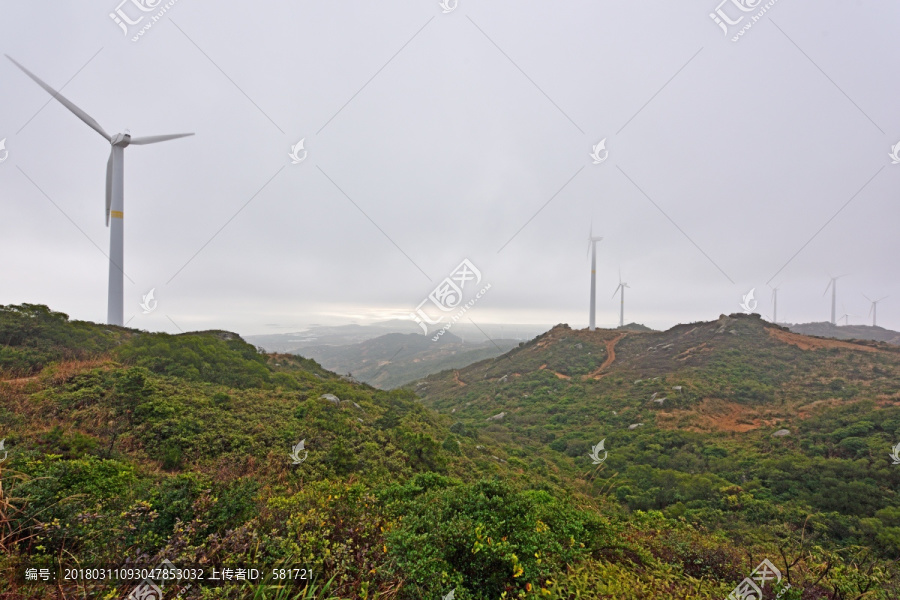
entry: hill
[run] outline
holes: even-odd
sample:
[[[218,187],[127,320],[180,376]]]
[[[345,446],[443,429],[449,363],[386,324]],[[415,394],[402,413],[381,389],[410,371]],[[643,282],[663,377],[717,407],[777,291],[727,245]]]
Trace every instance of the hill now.
[[[765,322],[755,315],[722,315],[717,321],[679,325],[665,332],[575,331],[564,324],[499,358],[428,377],[410,386],[427,405],[457,421],[454,427],[477,432],[499,444],[510,461],[556,480],[577,481],[586,493],[609,494],[634,511],[654,511],[726,534],[730,539],[782,545],[805,529],[806,541],[837,552],[863,548],[890,561],[900,556],[900,469],[891,462],[891,448],[900,441],[900,348],[879,342],[847,342],[802,336]],[[589,455],[602,439],[609,458],[596,470]]]
[[[407,334],[393,333],[355,344],[332,346],[308,346],[301,350],[304,356],[314,359],[327,369],[340,373],[348,373],[358,380],[382,389],[390,389],[437,372],[447,369],[464,367],[472,363],[499,355],[515,347],[516,342],[509,340],[495,340],[474,344],[470,343],[464,344],[462,339],[448,332],[435,341],[431,337],[417,333]]]
[[[500,357],[420,381],[429,409],[408,390],[383,391],[344,379],[306,358],[264,353],[231,332],[159,334],[73,321],[43,305],[0,306],[0,438],[5,442],[0,469],[0,598],[125,598],[137,583],[85,578],[48,584],[26,580],[26,568],[45,568],[56,578],[68,568],[154,567],[168,560],[180,568],[258,568],[264,577],[222,585],[166,583],[166,598],[233,598],[415,600],[453,596],[459,600],[540,599],[722,599],[766,557],[779,565],[785,577],[765,589],[787,598],[898,598],[896,551],[900,519],[894,492],[900,482],[881,447],[898,432],[896,355],[879,346],[821,342],[738,317],[657,333],[601,331],[589,333],[561,327]],[[805,406],[790,437],[772,438],[772,425],[760,423],[742,435],[690,420],[656,419],[645,395],[678,380],[685,398],[670,409],[698,415],[712,385],[730,401],[763,411],[778,408],[783,383],[802,385],[829,402]],[[580,454],[606,429],[609,459],[597,467]],[[796,358],[810,380],[771,367],[783,357]],[[642,417],[645,427],[628,430],[632,415]],[[651,382],[631,383],[634,368]],[[843,382],[825,376],[841,366]]]
[[[880,341],[900,346],[900,333],[877,326],[857,325],[835,325],[828,322],[809,323],[790,325],[789,329],[794,332],[810,336],[824,337],[847,340],[852,339]]]

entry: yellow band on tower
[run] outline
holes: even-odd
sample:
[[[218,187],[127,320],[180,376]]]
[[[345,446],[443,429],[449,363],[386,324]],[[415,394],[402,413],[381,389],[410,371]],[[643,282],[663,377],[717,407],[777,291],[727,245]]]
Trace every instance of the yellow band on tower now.
[[[116,211],[114,210],[109,212],[112,218],[116,218],[123,219],[124,216],[122,211]]]

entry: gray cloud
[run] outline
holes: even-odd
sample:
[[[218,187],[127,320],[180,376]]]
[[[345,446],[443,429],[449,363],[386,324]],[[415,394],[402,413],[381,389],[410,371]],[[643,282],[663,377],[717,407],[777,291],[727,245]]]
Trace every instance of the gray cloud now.
[[[779,320],[827,320],[831,302],[822,296],[830,274],[849,274],[839,282],[838,312],[865,322],[869,297],[892,296],[879,306],[879,324],[900,330],[896,224],[899,169],[887,156],[900,137],[898,55],[894,50],[900,7],[889,4],[864,11],[830,0],[814,4],[779,1],[735,44],[708,18],[716,3],[629,3],[460,2],[456,11],[443,15],[437,2],[324,3],[320,2],[204,3],[180,0],[135,44],[108,18],[116,2],[91,8],[7,3],[0,11],[3,50],[56,87],[71,79],[63,93],[110,130],[145,135],[195,131],[196,137],[126,150],[126,274],[126,320],[143,329],[178,331],[166,315],[183,329],[221,327],[251,334],[314,323],[340,323],[407,314],[465,257],[476,263],[493,287],[470,314],[475,321],[587,324],[588,277],[587,228],[605,237],[598,250],[599,324],[616,324],[618,271],[630,284],[625,318],[658,327],[740,311],[741,296],[755,286],[761,314],[771,313],[769,282],[780,285]],[[0,133],[10,154],[0,170],[0,303],[41,302],[85,320],[105,320],[107,246],[103,207],[106,143],[5,60],[0,65]],[[292,165],[287,152],[302,137],[309,155],[302,164]],[[138,302],[155,287],[160,309],[143,316]],[[594,166],[588,153],[605,137],[610,159]]]

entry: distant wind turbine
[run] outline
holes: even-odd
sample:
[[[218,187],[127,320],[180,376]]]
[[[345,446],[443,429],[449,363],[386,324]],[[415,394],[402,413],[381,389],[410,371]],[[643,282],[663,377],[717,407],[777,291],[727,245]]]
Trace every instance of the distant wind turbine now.
[[[778,321],[777,320],[777,298],[778,286],[772,288],[773,310],[773,318],[772,322],[777,325]]]
[[[875,327],[877,326],[877,304],[888,297],[888,296],[883,297],[877,300],[872,300],[866,296],[863,295],[871,304],[869,315],[873,316],[872,326]]]
[[[620,317],[619,326],[620,328],[624,327],[624,289],[630,287],[629,285],[621,280],[621,270],[619,276],[619,284],[612,296],[613,297],[618,293],[620,293]]]
[[[840,319],[844,319],[844,326],[847,326],[849,323],[849,317],[852,316],[856,317],[858,315],[850,315],[850,314],[846,312],[846,307],[842,303],[842,308],[845,312],[841,315]]]
[[[128,130],[111,136],[101,127],[99,123],[12,58],[6,55],[9,60],[86,124],[110,142],[112,147],[107,166],[106,189],[106,223],[110,230],[109,276],[108,283],[108,311],[107,324],[123,326],[124,266],[124,225],[123,221],[124,197],[124,149],[130,145],[146,145],[193,135],[193,133],[164,135],[132,138]],[[110,227],[110,217],[113,221]]]
[[[835,325],[837,324],[836,317],[836,281],[845,275],[841,275],[836,277],[831,277],[829,284],[826,288],[825,292],[823,292],[823,296],[827,293],[830,287],[832,292],[831,311],[831,324]]]
[[[602,241],[603,237],[594,237],[592,231],[592,224],[589,233],[589,245],[588,250],[591,255],[591,269],[590,300],[589,330],[593,332],[596,328],[595,322],[596,296],[596,243]]]

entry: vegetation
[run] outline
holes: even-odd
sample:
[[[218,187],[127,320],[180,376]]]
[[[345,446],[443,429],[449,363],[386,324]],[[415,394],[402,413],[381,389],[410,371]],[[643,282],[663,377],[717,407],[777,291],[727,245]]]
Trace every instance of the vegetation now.
[[[0,306],[0,434],[9,457],[0,465],[0,598],[125,598],[136,582],[26,582],[25,568],[113,568],[125,565],[241,566],[258,568],[261,578],[221,586],[168,584],[166,598],[345,599],[416,600],[454,595],[457,600],[550,599],[723,598],[766,557],[782,571],[781,598],[890,599],[900,596],[896,561],[900,555],[900,468],[890,464],[889,448],[900,439],[899,353],[835,348],[802,349],[773,338],[759,323],[748,320],[701,324],[661,333],[624,332],[573,332],[563,326],[498,358],[434,376],[401,390],[383,391],[339,376],[302,357],[264,354],[232,333],[216,331],[171,336],[76,322],[43,306]],[[604,437],[608,458],[598,466],[587,455]],[[283,578],[287,569],[305,569],[305,579]],[[653,393],[669,397],[662,405],[648,399]],[[771,437],[782,426],[790,436]]]

